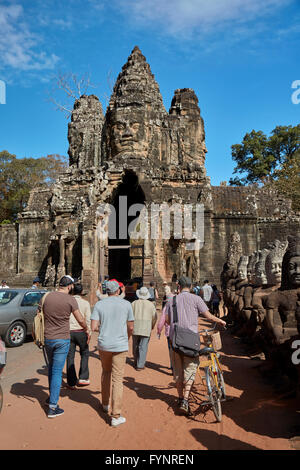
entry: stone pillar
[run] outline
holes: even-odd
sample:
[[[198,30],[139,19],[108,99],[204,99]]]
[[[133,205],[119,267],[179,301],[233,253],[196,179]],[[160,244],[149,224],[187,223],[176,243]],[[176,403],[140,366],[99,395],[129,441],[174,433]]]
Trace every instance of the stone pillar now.
[[[65,269],[65,239],[61,236],[59,240],[59,263],[57,271],[57,282],[59,282],[60,278],[66,274]]]

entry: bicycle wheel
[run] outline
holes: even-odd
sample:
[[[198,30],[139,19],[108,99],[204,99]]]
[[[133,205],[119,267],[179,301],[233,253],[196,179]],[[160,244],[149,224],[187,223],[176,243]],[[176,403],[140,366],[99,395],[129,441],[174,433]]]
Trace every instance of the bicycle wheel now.
[[[212,367],[207,367],[205,371],[205,374],[208,392],[209,399],[215,416],[218,422],[221,422],[222,418],[222,411],[220,399],[221,391],[217,388],[215,383],[214,374],[211,368]]]
[[[221,389],[221,393],[222,395],[221,397],[224,401],[226,398],[226,393],[225,384],[222,371],[219,366],[216,360],[214,358],[214,366],[216,373],[217,371],[218,385],[220,391]]]
[[[0,413],[1,413],[3,402],[3,391],[0,383]]]

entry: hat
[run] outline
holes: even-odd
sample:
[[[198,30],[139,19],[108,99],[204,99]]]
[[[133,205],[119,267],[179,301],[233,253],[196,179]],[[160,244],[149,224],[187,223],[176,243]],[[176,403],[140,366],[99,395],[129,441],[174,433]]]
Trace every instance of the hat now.
[[[74,280],[71,276],[67,275],[66,275],[62,277],[59,282],[59,286],[62,287],[66,287],[72,284],[74,284]]]
[[[124,284],[116,279],[111,279],[108,281],[113,281],[118,283],[119,287],[124,287]]]
[[[148,300],[151,296],[147,288],[147,287],[142,286],[138,291],[137,289],[136,294],[139,299]]]
[[[109,280],[106,284],[106,291],[109,293],[115,293],[119,288],[120,287],[118,281],[114,280]]]
[[[39,277],[35,277],[37,278],[34,278],[33,283],[39,283],[40,282],[40,278]]]

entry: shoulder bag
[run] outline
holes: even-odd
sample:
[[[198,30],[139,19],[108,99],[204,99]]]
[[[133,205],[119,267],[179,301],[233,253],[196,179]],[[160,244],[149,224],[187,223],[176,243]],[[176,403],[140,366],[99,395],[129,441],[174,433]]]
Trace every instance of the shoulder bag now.
[[[173,312],[173,321],[174,331],[172,341],[172,348],[175,352],[191,357],[198,357],[200,349],[200,338],[199,333],[194,332],[189,329],[178,326],[178,317],[176,299],[174,295],[172,308]]]

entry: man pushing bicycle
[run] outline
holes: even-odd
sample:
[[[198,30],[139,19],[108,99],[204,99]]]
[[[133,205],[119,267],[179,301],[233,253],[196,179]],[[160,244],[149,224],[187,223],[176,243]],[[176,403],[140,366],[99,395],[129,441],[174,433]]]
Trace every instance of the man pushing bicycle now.
[[[166,307],[166,320],[170,327],[170,331],[169,335],[172,346],[171,356],[174,376],[179,399],[178,400],[179,409],[186,414],[190,412],[188,402],[190,391],[194,381],[199,361],[200,340],[197,341],[198,336],[198,317],[200,315],[210,321],[226,327],[226,322],[215,316],[210,313],[207,306],[201,297],[193,295],[190,291],[192,283],[189,277],[182,276],[178,281],[179,294],[169,301]],[[179,335],[182,344],[183,338],[187,338],[187,349],[176,347],[176,340],[179,344]],[[194,342],[195,346],[195,351],[189,349]]]

